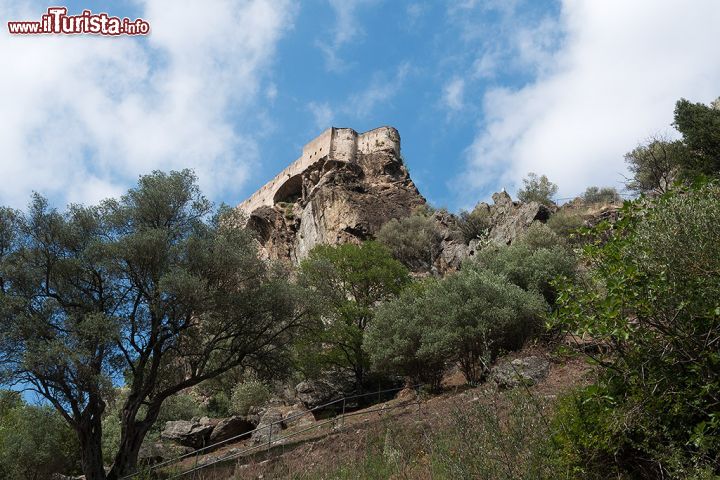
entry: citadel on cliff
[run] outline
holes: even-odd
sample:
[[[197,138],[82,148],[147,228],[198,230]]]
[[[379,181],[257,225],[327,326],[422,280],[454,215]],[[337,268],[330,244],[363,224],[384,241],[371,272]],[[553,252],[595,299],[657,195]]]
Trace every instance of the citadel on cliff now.
[[[426,205],[426,201],[415,186],[402,159],[400,136],[396,128],[384,126],[359,134],[351,128],[330,128],[305,145],[301,156],[238,206],[247,220],[247,226],[256,232],[261,254],[266,258],[286,260],[296,263],[305,258],[311,249],[318,244],[358,243],[373,238],[386,222],[411,215],[417,208]],[[506,192],[493,195],[494,205],[479,203],[476,208],[486,209],[492,224],[488,239],[501,243],[509,243],[535,220],[545,221],[549,215],[547,208],[534,202],[524,204],[514,203]],[[442,272],[459,268],[461,261],[474,253],[477,245],[467,244],[457,235],[457,217],[439,209],[432,215],[442,236],[436,258],[426,269]]]

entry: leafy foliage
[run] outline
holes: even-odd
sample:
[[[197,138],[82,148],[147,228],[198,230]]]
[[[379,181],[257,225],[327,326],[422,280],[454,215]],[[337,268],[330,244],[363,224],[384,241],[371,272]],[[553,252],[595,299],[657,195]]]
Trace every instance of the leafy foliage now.
[[[468,243],[473,240],[487,238],[488,231],[491,226],[491,221],[489,209],[478,206],[470,212],[465,211],[461,211],[459,215],[458,226],[465,242]]]
[[[552,305],[556,296],[556,290],[551,281],[558,276],[573,277],[575,269],[576,261],[572,251],[564,244],[563,240],[546,225],[536,222],[530,226],[527,232],[509,246],[490,246],[478,252],[473,262],[477,268],[485,268],[497,274],[504,275],[511,282],[525,290],[541,293],[547,302]]]
[[[649,140],[645,145],[641,145],[625,155],[625,160],[633,176],[626,186],[629,190],[639,193],[651,193],[661,194],[667,191],[677,177],[682,160],[688,153],[681,141],[673,141],[660,137],[656,137]]]
[[[411,215],[401,219],[393,219],[384,224],[377,234],[377,241],[386,246],[395,258],[412,270],[426,270],[430,267],[439,253],[442,238],[435,221],[428,210],[418,210]]]
[[[562,239],[568,240],[570,243],[574,243],[576,239],[576,232],[585,224],[582,216],[579,212],[575,212],[567,210],[561,210],[551,215],[546,223],[547,227],[559,237]]]
[[[398,261],[393,258],[384,246],[376,242],[366,242],[361,245],[344,244],[336,246],[320,245],[314,248],[300,266],[299,281],[307,290],[318,310],[319,317],[314,329],[300,341],[306,347],[316,346],[313,356],[304,351],[305,360],[317,366],[334,367],[352,371],[359,385],[363,385],[369,365],[368,358],[362,347],[364,330],[372,323],[377,305],[397,296],[410,281],[408,270]]]
[[[720,109],[714,106],[709,106],[699,103],[692,103],[682,98],[676,105],[674,115],[674,126],[683,134],[683,142],[690,154],[682,156],[679,160],[686,176],[691,178],[697,175],[717,175],[720,171]]]
[[[89,478],[104,478],[102,443],[102,422],[107,404],[114,395],[113,380],[124,377],[128,392],[122,409],[121,438],[108,478],[116,478],[134,470],[140,445],[160,415],[164,401],[183,390],[240,366],[266,373],[279,371],[287,364],[284,353],[303,317],[298,290],[287,282],[287,273],[275,270],[259,259],[251,235],[240,227],[236,212],[222,208],[216,211],[201,194],[191,171],[149,174],[119,200],[108,200],[94,207],[72,206],[63,214],[51,208],[43,197],[35,196],[27,214],[4,211],[0,215],[0,381],[22,381],[44,396],[79,435],[84,471]]]
[[[582,403],[595,406],[576,410],[584,427],[564,442],[583,446],[577,457],[578,468],[592,459],[600,472],[606,465],[633,477],[646,478],[666,477],[686,478],[691,472],[708,468],[717,474],[720,470],[717,460],[720,454],[720,355],[715,344],[720,336],[720,189],[717,184],[708,184],[685,192],[671,192],[650,203],[639,201],[625,206],[621,220],[614,225],[602,224],[593,234],[605,232],[604,239],[585,246],[585,258],[592,267],[590,274],[564,286],[559,295],[556,323],[570,330],[590,336],[603,344],[612,354],[607,358],[601,358],[602,374],[597,386],[583,394]]]
[[[610,203],[617,203],[620,199],[620,195],[614,187],[602,187],[592,186],[587,188],[582,197],[585,202],[589,204]]]
[[[78,471],[79,448],[74,434],[57,412],[48,406],[40,407],[26,404],[16,392],[0,391],[0,480],[34,480],[40,478],[49,478],[55,473],[73,473]]]
[[[376,368],[394,372],[411,378],[414,384],[429,384],[433,390],[438,390],[447,361],[454,356],[453,342],[442,311],[437,310],[443,306],[434,304],[430,301],[431,290],[439,288],[439,282],[435,279],[415,284],[403,291],[400,297],[381,306],[373,323],[366,332],[364,346]]]
[[[523,188],[519,189],[517,193],[518,199],[523,202],[530,202],[534,201],[544,205],[551,205],[554,203],[552,199],[556,194],[558,190],[558,186],[550,181],[546,175],[539,176],[535,173],[531,172],[523,180]]]
[[[431,281],[425,285],[408,290],[398,300],[382,305],[375,322],[366,335],[365,348],[369,351],[375,365],[395,368],[418,381],[428,382],[437,390],[444,363],[456,360],[469,382],[476,383],[482,380],[499,351],[518,347],[539,328],[538,319],[545,305],[540,295],[526,291],[508,282],[505,277],[482,269],[465,268],[441,281]]]
[[[233,389],[230,401],[230,413],[238,415],[247,415],[250,408],[263,406],[270,399],[270,391],[266,385],[257,380],[250,380],[239,384]]]

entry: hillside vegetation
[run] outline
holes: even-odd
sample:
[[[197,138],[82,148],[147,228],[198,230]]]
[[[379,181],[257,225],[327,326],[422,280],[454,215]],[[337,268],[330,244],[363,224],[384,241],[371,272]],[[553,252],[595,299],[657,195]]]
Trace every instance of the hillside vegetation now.
[[[558,188],[544,175],[529,174],[521,193],[526,202],[519,205],[500,193],[493,209],[485,204],[458,215],[425,207],[385,224],[374,241],[316,246],[297,267],[260,258],[255,235],[235,209],[214,208],[200,192],[193,172],[152,172],[120,199],[58,211],[37,194],[26,212],[0,208],[0,382],[9,389],[0,393],[0,480],[51,478],[53,473],[82,474],[89,480],[116,480],[143,469],[145,477],[160,478],[168,472],[151,466],[159,460],[195,450],[235,429],[268,426],[241,445],[266,445],[270,456],[275,438],[298,417],[309,425],[339,413],[331,409],[307,410],[344,397],[376,391],[347,407],[356,411],[400,401],[380,397],[382,389],[415,388],[423,401],[399,406],[397,415],[385,415],[294,445],[268,461],[203,471],[205,478],[262,478],[713,479],[720,473],[720,109],[680,100],[674,114],[681,140],[653,139],[626,155],[633,176],[628,187],[640,195],[621,204],[616,189],[590,186],[582,197],[559,208],[551,199]],[[452,245],[465,253],[460,268],[436,269]],[[12,389],[33,392],[43,405],[31,405]],[[346,465],[332,465],[327,459],[342,458]],[[152,449],[172,452],[146,455]]]

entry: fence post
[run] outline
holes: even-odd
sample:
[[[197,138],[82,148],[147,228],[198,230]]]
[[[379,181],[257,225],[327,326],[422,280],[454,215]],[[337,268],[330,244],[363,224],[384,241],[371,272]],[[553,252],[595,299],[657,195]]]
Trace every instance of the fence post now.
[[[344,428],[344,424],[346,408],[346,397],[343,397],[342,418],[341,416],[341,428]]]

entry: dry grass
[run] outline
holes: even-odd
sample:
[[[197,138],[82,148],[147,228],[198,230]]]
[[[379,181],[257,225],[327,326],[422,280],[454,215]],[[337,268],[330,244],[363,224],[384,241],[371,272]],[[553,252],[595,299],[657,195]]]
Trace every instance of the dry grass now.
[[[194,477],[190,475],[182,478],[208,480],[247,479],[301,479],[305,480],[338,479],[426,479],[453,478],[459,468],[482,470],[501,469],[491,475],[498,478],[530,478],[517,475],[514,470],[523,467],[518,458],[525,458],[528,468],[541,468],[532,464],[539,461],[536,452],[525,449],[531,435],[543,435],[542,417],[550,415],[554,398],[569,388],[588,383],[592,375],[592,369],[580,358],[565,358],[554,362],[547,379],[526,391],[500,392],[490,383],[469,389],[458,372],[450,372],[443,381],[445,391],[439,395],[426,398],[419,404],[411,398],[397,399],[359,411],[342,425],[340,420],[306,432],[271,448],[200,470]],[[225,447],[201,459],[205,461],[248,448],[249,441]],[[477,449],[480,444],[486,453],[494,445],[498,458],[474,464],[472,459],[485,458]],[[522,356],[548,353],[538,347],[511,355]],[[505,463],[502,452],[514,452],[513,458]],[[181,466],[185,469],[194,464],[195,459],[189,459]],[[286,436],[296,430],[287,429],[281,435]],[[453,458],[466,459],[458,465]],[[384,411],[373,411],[384,406]]]

